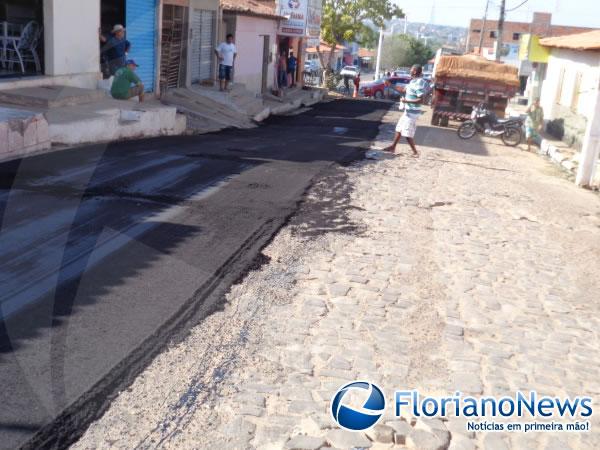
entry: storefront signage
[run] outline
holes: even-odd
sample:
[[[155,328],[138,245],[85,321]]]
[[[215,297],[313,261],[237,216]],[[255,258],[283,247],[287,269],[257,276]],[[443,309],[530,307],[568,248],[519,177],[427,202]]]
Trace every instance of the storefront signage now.
[[[307,21],[306,33],[307,39],[307,47],[316,47],[320,45],[322,14],[322,0],[308,0]]]
[[[279,0],[278,5],[278,13],[279,15],[287,18],[287,20],[282,20],[279,29],[279,34],[285,36],[289,36],[304,37],[306,32],[307,23],[308,1],[310,0]]]

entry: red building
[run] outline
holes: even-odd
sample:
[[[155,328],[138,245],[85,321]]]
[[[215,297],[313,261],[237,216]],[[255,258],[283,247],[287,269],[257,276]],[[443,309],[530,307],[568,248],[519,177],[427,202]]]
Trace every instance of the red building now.
[[[594,30],[591,28],[555,25],[552,24],[552,14],[544,12],[534,12],[532,23],[506,21],[504,25],[503,40],[503,45],[514,46],[518,46],[522,34],[530,33],[543,37],[561,36]],[[467,53],[475,52],[479,53],[479,44],[483,33],[482,49],[493,49],[497,40],[498,20],[486,20],[484,30],[483,28],[483,19],[471,19],[466,49]]]

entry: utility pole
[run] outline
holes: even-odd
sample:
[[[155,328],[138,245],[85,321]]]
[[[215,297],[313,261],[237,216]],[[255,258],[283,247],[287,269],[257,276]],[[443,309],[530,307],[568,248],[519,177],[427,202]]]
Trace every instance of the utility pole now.
[[[376,66],[376,78],[380,76],[379,75],[381,67],[381,59],[383,40],[383,33],[384,31],[383,26],[380,29],[379,39],[377,55]]]
[[[406,14],[404,17],[404,35],[408,34],[407,33],[407,27],[408,23],[407,16]]]
[[[483,15],[482,27],[480,31],[480,38],[478,47],[478,51],[479,55],[482,55],[482,48],[485,31],[485,28],[486,24],[489,5],[489,0],[487,0],[485,10],[484,17]]]
[[[500,14],[498,22],[497,38],[496,53],[496,61],[500,61],[503,41],[504,22],[505,18],[505,12],[506,0],[502,0],[500,8]]]

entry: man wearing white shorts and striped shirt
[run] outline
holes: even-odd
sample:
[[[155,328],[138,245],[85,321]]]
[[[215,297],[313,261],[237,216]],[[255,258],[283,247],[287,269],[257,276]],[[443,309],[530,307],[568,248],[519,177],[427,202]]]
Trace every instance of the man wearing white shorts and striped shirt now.
[[[406,87],[392,87],[392,88],[405,93],[405,97],[400,102],[400,109],[404,111],[403,115],[400,119],[396,127],[396,133],[393,144],[383,150],[394,153],[397,145],[403,135],[406,139],[412,150],[413,156],[418,157],[419,155],[414,140],[417,124],[417,120],[421,113],[421,105],[425,91],[426,86],[425,82],[422,78],[422,68],[419,64],[411,67],[411,75],[412,79]],[[388,86],[391,86],[389,81],[385,81]]]

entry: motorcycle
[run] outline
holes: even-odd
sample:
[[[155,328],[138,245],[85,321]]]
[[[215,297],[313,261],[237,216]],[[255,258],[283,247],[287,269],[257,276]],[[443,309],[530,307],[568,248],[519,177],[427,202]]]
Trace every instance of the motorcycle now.
[[[471,119],[462,123],[457,132],[460,139],[470,139],[478,133],[481,133],[487,136],[500,137],[506,146],[516,146],[522,141],[522,134],[523,120],[519,118],[500,119],[483,103],[481,103],[472,109]]]

